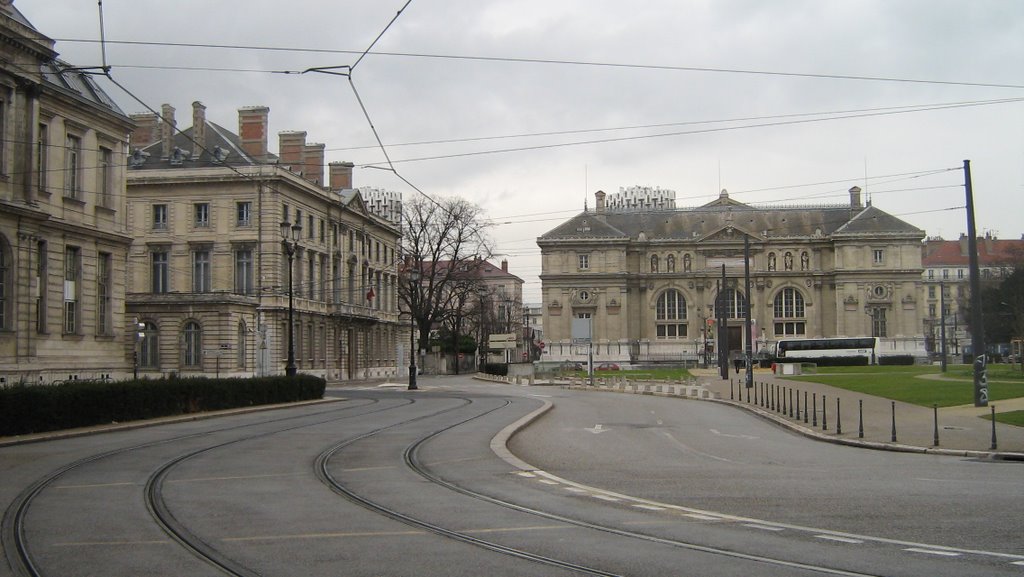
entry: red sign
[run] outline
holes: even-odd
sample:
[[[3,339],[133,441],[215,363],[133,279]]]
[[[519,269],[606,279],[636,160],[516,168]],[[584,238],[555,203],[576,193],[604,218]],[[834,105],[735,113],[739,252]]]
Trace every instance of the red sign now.
[[[709,327],[714,325],[716,319],[710,318],[707,319],[707,324]]]
[[[522,355],[524,360],[527,360],[528,356],[526,352],[525,351]]]
[[[542,340],[540,343],[539,341],[538,347],[543,350],[545,348],[545,344]]]

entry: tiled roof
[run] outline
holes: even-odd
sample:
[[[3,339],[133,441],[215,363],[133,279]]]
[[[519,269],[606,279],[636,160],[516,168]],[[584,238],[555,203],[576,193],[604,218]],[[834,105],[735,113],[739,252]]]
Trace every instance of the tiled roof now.
[[[969,265],[969,257],[967,248],[968,240],[965,236],[956,241],[932,240],[924,242],[922,261],[924,267],[948,266],[955,267],[965,267]],[[979,265],[988,266],[1018,263],[1024,261],[1024,240],[982,238],[977,239],[977,245]]]

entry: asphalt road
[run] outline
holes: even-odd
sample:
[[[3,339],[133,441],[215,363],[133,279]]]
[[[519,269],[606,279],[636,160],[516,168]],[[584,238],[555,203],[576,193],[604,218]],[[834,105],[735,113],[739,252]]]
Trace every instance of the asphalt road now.
[[[1019,575],[1024,573],[1024,488],[1022,464],[869,451],[815,442],[792,434],[738,410],[707,402],[476,382],[466,378],[422,378],[419,392],[379,386],[329,390],[345,400],[0,448],[0,502],[5,510],[0,532],[6,561],[0,574],[75,577],[79,575],[475,575]],[[511,456],[491,446],[496,433],[551,404],[549,409],[511,439]]]

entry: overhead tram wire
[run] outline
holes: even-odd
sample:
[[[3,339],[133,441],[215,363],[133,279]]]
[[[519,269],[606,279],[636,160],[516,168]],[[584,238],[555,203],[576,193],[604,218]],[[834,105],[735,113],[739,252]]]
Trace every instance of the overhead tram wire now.
[[[192,48],[330,54],[360,55],[359,61],[366,55],[393,57],[531,64],[558,65],[690,72],[753,75],[841,80],[923,84],[991,88],[1024,89],[1024,85],[1006,83],[942,80],[829,73],[811,73],[731,68],[601,62],[576,60],[505,57],[397,52],[374,52],[370,50],[355,50],[247,45],[119,40],[107,40],[108,44],[165,47]],[[102,40],[75,38],[54,38],[58,42],[79,43],[96,43]]]
[[[466,152],[422,157],[417,157],[388,161],[393,167],[393,163],[402,163],[454,159],[517,152],[545,150],[567,147],[644,140],[649,139],[714,133],[759,128],[768,128],[782,126],[893,115],[989,105],[1024,102],[1024,97],[989,101],[982,104],[960,104],[927,106],[909,110],[896,110],[892,111],[843,114],[821,118],[792,120],[751,124],[652,134],[578,141]],[[360,164],[359,168],[379,168],[381,163]]]

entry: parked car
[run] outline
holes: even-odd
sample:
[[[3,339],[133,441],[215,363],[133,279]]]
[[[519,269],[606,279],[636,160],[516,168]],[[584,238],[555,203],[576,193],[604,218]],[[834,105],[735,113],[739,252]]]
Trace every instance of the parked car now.
[[[616,371],[620,370],[619,364],[614,363],[602,363],[597,366],[596,371]]]

